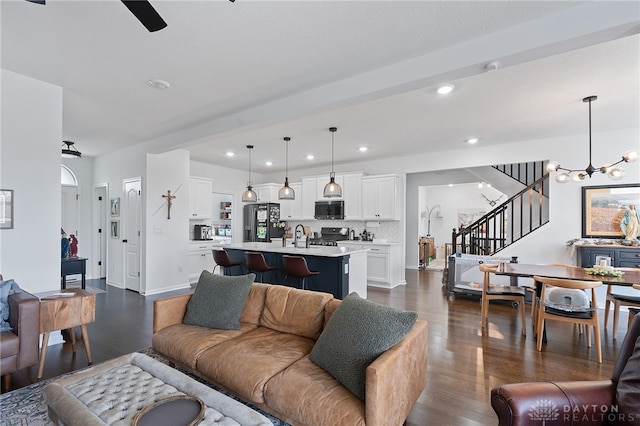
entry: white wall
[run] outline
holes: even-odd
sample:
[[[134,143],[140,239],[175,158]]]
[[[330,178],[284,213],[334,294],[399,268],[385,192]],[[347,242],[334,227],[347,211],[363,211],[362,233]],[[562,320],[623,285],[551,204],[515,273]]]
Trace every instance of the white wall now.
[[[61,196],[60,176],[62,135],[62,88],[29,78],[3,69],[1,73],[1,97],[0,188],[14,190],[14,228],[0,230],[0,270],[5,279],[12,278],[26,291],[37,292],[60,289],[60,252]]]
[[[144,279],[141,284],[141,294],[147,295],[182,288],[189,287],[188,270],[189,203],[189,152],[185,150],[175,150],[160,155],[147,154],[147,180],[145,201],[146,205],[143,225],[146,238],[146,253],[143,271]],[[167,189],[176,197],[172,202],[170,219],[167,218],[167,200],[161,196],[167,194]]]

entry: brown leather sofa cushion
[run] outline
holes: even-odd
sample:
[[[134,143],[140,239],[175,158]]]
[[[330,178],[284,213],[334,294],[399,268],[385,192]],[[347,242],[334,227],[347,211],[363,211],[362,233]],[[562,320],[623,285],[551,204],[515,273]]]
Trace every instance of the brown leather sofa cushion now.
[[[260,322],[261,326],[282,332],[310,338],[316,340],[321,333],[324,322],[324,308],[328,301],[333,298],[332,294],[320,292],[312,292],[279,285],[272,285],[267,290],[265,303]]]
[[[620,376],[616,391],[616,398],[620,414],[626,416],[620,419],[624,424],[635,425],[640,425],[640,336],[636,340],[634,349],[632,354],[628,360]]]

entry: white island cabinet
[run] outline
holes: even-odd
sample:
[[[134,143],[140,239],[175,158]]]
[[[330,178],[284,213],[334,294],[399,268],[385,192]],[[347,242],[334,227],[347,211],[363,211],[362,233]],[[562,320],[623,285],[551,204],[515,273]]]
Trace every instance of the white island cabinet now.
[[[376,243],[374,239],[374,242],[360,241],[339,241],[337,246],[351,248],[368,249],[367,254],[367,285],[375,287],[392,288],[397,286],[406,284],[404,273],[404,264],[402,261],[402,247],[400,242],[385,242]]]

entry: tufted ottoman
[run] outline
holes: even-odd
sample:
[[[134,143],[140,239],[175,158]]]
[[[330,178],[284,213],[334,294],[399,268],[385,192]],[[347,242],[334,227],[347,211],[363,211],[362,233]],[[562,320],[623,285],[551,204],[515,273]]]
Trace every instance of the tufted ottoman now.
[[[196,396],[202,400],[206,406],[204,419],[198,425],[239,425],[272,426],[271,422],[261,414],[164,364],[140,353],[131,353],[55,381],[45,387],[44,394],[48,407],[49,417],[56,425],[77,425],[81,426],[102,425],[131,425],[134,417],[141,409],[163,398],[184,394]]]

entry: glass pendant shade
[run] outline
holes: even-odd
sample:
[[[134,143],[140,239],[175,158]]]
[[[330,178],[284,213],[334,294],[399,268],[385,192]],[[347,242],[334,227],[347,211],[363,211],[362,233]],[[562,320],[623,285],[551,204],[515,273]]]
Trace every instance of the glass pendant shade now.
[[[288,143],[290,140],[289,136],[284,138],[285,144],[285,181],[283,187],[280,188],[278,192],[278,200],[295,200],[295,192],[289,185],[288,176]]]
[[[247,188],[242,194],[242,202],[257,202],[257,194],[253,190],[251,184],[251,150],[253,149],[253,145],[246,145],[249,150],[249,179],[247,183]]]
[[[335,174],[333,165],[334,159],[334,136],[337,129],[336,127],[332,127],[329,129],[332,134],[332,143],[331,166],[330,181],[325,186],[323,192],[323,197],[327,198],[342,197],[342,189],[340,185],[335,182]]]

